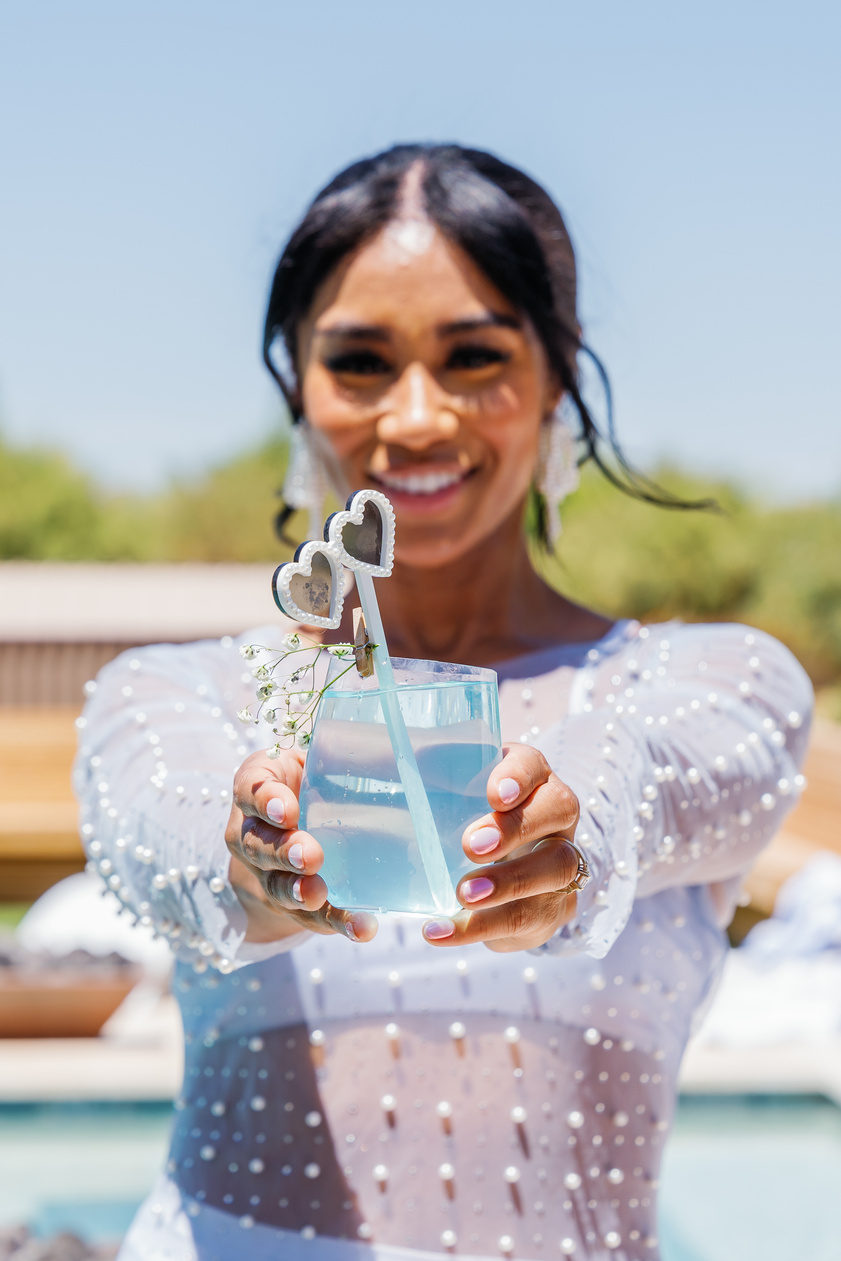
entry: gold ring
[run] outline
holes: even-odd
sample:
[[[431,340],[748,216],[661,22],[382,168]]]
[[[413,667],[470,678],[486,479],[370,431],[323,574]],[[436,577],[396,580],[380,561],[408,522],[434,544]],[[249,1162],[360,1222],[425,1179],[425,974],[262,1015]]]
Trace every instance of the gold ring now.
[[[582,890],[591,878],[589,865],[582,851],[571,841],[567,838],[563,838],[566,842],[575,852],[578,862],[578,869],[574,878],[568,886],[559,891],[565,894]]]

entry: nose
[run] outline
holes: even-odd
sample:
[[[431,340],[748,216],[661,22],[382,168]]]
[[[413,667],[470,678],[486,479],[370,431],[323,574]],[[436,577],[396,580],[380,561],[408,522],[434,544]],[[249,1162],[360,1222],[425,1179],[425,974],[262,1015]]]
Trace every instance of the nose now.
[[[435,380],[422,364],[412,364],[401,374],[377,423],[377,435],[382,442],[399,445],[412,450],[420,450],[439,442],[454,439],[459,427],[458,418],[451,406],[448,397],[440,388]]]

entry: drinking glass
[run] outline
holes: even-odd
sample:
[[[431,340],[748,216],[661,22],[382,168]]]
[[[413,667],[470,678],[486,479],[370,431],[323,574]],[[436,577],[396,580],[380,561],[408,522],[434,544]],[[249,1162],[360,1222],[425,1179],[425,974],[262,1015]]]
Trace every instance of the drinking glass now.
[[[451,906],[441,906],[433,897],[388,730],[382,692],[375,677],[364,679],[342,659],[332,658],[308,749],[300,797],[300,827],[317,838],[326,856],[321,871],[334,906],[424,915],[461,910],[453,894]],[[439,845],[453,885],[471,868],[460,843],[465,827],[489,812],[486,790],[489,773],[501,758],[497,676],[493,670],[432,661],[392,658],[396,695],[438,833],[425,835],[427,845]]]

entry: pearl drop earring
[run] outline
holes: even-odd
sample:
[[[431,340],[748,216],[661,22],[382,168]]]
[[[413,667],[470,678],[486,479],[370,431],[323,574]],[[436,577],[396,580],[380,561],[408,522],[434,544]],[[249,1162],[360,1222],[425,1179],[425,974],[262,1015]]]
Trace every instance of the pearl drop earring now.
[[[552,415],[541,427],[538,459],[534,485],[545,501],[549,542],[554,544],[563,532],[559,508],[561,501],[579,485],[579,475],[574,436],[566,414],[568,405],[565,395]]]
[[[307,509],[309,514],[308,537],[321,537],[323,522],[323,505],[328,489],[324,468],[313,446],[312,431],[303,418],[293,426],[290,441],[289,463],[282,490],[283,498],[288,506],[294,509]]]

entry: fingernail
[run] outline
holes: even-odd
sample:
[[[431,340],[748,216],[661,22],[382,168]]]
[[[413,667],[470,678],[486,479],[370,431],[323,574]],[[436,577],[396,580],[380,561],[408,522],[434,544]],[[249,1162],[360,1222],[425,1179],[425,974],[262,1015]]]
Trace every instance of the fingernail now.
[[[301,890],[302,877],[298,877],[292,884],[292,894],[296,901],[303,904],[304,900]]]
[[[501,833],[493,826],[483,826],[470,835],[468,839],[469,846],[474,853],[482,855],[489,853],[497,847],[501,840]]]
[[[283,800],[275,797],[267,802],[266,813],[270,820],[277,824],[283,824],[285,817],[285,806]]]
[[[480,900],[488,896],[494,890],[494,883],[491,879],[484,877],[478,877],[465,881],[461,886],[460,892],[462,899],[470,903]]]
[[[428,921],[424,926],[423,931],[425,936],[430,940],[435,940],[444,939],[453,935],[455,931],[455,924],[451,919],[445,918]]]
[[[500,798],[504,803],[509,804],[513,802],[520,796],[521,788],[518,782],[511,778],[504,778],[499,782],[497,790]]]
[[[299,870],[304,868],[303,848],[301,843],[295,843],[287,850],[287,857],[292,866]]]
[[[363,940],[362,933],[369,932],[372,928],[376,931],[377,923],[375,917],[367,912],[357,913],[345,923],[345,934],[351,941],[360,942]]]

